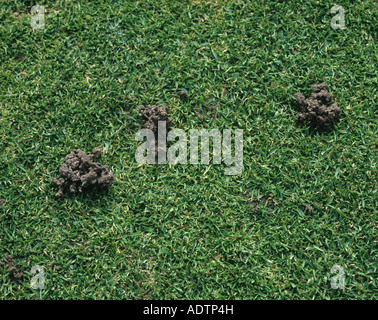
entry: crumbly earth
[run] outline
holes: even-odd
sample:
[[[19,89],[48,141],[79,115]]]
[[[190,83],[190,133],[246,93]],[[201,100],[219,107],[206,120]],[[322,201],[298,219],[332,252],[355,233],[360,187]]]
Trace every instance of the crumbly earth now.
[[[310,97],[306,99],[300,92],[296,93],[295,97],[297,101],[300,106],[300,112],[296,116],[296,120],[300,122],[309,122],[312,127],[320,129],[327,129],[333,126],[337,119],[340,112],[340,109],[336,103],[332,103],[333,99],[332,95],[328,91],[324,82],[320,84],[311,86],[312,92]]]
[[[178,93],[179,96],[181,100],[185,100],[187,98],[187,94],[186,91],[182,90],[181,89]]]
[[[260,206],[264,206],[267,202],[267,206],[271,209],[274,209],[275,205],[274,201],[268,197],[266,196],[264,196],[258,200],[253,201],[251,202],[252,206],[252,210],[254,211],[258,211],[259,207]]]
[[[168,107],[164,106],[149,105],[146,107],[142,105],[138,107],[140,112],[139,117],[139,119],[142,120],[146,121],[144,125],[145,128],[152,130],[155,134],[156,136],[158,129],[158,121],[166,121],[166,129],[170,126],[172,122],[172,118],[169,117],[168,112]]]
[[[60,197],[67,188],[71,192],[82,192],[91,189],[102,189],[111,185],[114,180],[114,176],[107,165],[102,165],[99,163],[93,161],[94,158],[98,158],[101,156],[101,152],[100,148],[96,148],[91,152],[93,153],[88,155],[83,151],[79,149],[75,149],[65,157],[66,161],[61,166],[59,170],[60,175],[60,179],[52,178],[52,182],[58,187],[58,191],[55,196]]]
[[[305,214],[311,214],[313,211],[313,207],[307,204],[306,204],[302,206],[302,210],[303,210]]]
[[[217,108],[219,107],[219,103],[218,102],[214,104],[212,104],[207,107],[202,106],[197,108],[198,111],[197,112],[198,116],[201,121],[205,119],[213,119],[217,117],[218,112]]]
[[[166,129],[168,130],[172,123],[172,118],[168,114],[168,107],[164,106],[149,105],[146,107],[142,105],[138,107],[140,112],[138,119],[146,121],[143,126],[148,129],[153,130],[155,137],[155,157],[159,151],[167,151],[163,148],[158,146],[158,121],[166,121]]]
[[[14,259],[12,255],[6,255],[3,260],[3,262],[7,268],[9,273],[16,279],[21,279],[23,276],[23,272],[20,272],[13,259]]]

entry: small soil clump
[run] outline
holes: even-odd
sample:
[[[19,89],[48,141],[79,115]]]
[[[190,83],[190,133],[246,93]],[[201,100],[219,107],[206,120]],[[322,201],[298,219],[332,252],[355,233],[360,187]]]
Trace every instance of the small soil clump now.
[[[23,277],[23,273],[19,271],[19,269],[16,265],[13,259],[14,259],[12,255],[6,255],[4,259],[3,258],[3,262],[8,270],[8,272],[12,275],[14,279],[20,279]]]
[[[168,130],[172,123],[172,118],[168,114],[168,106],[161,106],[161,107],[154,105],[149,105],[146,107],[142,105],[138,107],[140,112],[139,115],[139,119],[145,121],[143,127],[151,130],[154,132],[155,140],[155,156],[159,152],[160,148],[158,146],[158,121],[166,121],[166,129]]]
[[[139,119],[142,120],[146,121],[144,125],[143,126],[148,129],[152,130],[155,134],[156,136],[158,129],[158,122],[161,121],[166,121],[166,125],[167,129],[171,124],[172,122],[172,118],[170,118],[168,114],[168,110],[167,106],[161,106],[161,107],[154,105],[149,105],[146,107],[142,105],[138,107],[140,112],[139,115]]]
[[[217,103],[209,105],[208,107],[198,107],[197,110],[198,117],[199,117],[201,121],[205,119],[214,119],[216,118],[218,113],[217,108],[218,107],[219,107],[218,101]]]
[[[302,207],[302,211],[306,214],[311,214],[313,212],[314,208],[308,204],[304,204]]]
[[[99,158],[101,155],[101,148],[96,148],[91,152],[93,153],[88,155],[83,151],[79,149],[75,149],[65,157],[66,161],[60,167],[59,171],[60,175],[60,179],[52,178],[52,181],[59,189],[55,196],[60,197],[67,188],[72,193],[81,192],[91,189],[95,189],[99,190],[110,186],[114,180],[114,176],[107,165],[102,165],[99,163],[93,161],[94,158]]]
[[[306,204],[302,206],[302,209],[305,214],[311,214],[313,211],[313,207],[307,204]]]
[[[187,98],[187,94],[186,91],[182,90],[181,89],[178,93],[179,96],[181,100],[185,100]]]
[[[266,196],[264,196],[259,199],[251,202],[253,212],[254,211],[258,211],[259,207],[261,206],[265,206],[266,203],[267,205],[267,207],[271,209],[274,209],[275,207],[274,201],[268,197]]]
[[[300,122],[310,122],[311,127],[321,129],[327,129],[333,126],[337,119],[340,112],[340,109],[336,103],[332,103],[333,99],[332,94],[328,92],[325,82],[318,85],[314,85],[311,87],[312,91],[311,96],[307,99],[299,92],[296,93],[295,97],[297,101],[300,106],[300,112],[296,116],[296,120]]]
[[[258,191],[256,195],[253,195],[251,191],[249,189],[245,191],[245,193],[248,198],[248,202],[250,203],[252,211],[254,212],[258,212],[262,208],[266,206],[267,208],[272,209],[272,210],[276,208],[279,203],[273,199],[273,196],[268,194],[269,195],[262,195],[262,192]]]

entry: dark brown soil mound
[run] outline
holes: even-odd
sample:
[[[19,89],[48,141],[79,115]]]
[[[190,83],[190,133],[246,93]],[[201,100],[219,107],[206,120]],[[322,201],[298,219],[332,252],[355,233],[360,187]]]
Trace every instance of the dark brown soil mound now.
[[[140,112],[139,117],[139,119],[142,120],[146,121],[144,125],[143,126],[148,129],[152,130],[155,134],[156,135],[157,134],[158,126],[158,121],[166,121],[166,125],[167,129],[171,124],[173,119],[169,117],[168,112],[168,107],[164,106],[149,105],[146,107],[142,105],[138,107]]]
[[[75,149],[65,157],[66,161],[61,166],[59,170],[60,175],[60,179],[52,178],[52,182],[59,188],[58,192],[56,193],[56,197],[60,197],[67,188],[72,193],[81,192],[91,189],[97,189],[97,190],[105,188],[111,185],[114,180],[114,176],[107,165],[102,165],[99,163],[93,161],[94,158],[99,158],[101,155],[101,150],[98,148],[94,148],[91,154],[87,155],[85,152],[79,149]]]
[[[336,103],[332,103],[333,99],[332,95],[328,91],[324,82],[320,84],[311,86],[312,90],[311,96],[307,99],[300,93],[296,93],[295,97],[300,106],[301,110],[296,116],[296,120],[300,122],[309,122],[311,127],[321,129],[327,129],[333,126],[337,119],[340,112],[340,109]]]

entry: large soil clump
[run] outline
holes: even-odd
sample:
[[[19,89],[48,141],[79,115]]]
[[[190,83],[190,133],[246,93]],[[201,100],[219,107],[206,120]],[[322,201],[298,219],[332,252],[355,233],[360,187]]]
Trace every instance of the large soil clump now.
[[[300,122],[308,122],[311,127],[319,129],[327,129],[331,128],[338,118],[339,112],[340,114],[340,109],[336,103],[332,103],[333,99],[332,94],[328,92],[325,82],[320,84],[311,86],[312,92],[310,97],[306,99],[300,92],[296,93],[295,97],[300,106],[300,112],[296,116],[296,120]]]
[[[88,155],[83,151],[79,149],[75,149],[65,157],[66,161],[60,167],[59,171],[60,175],[60,179],[52,178],[52,181],[59,189],[55,196],[60,197],[67,188],[69,191],[74,193],[92,189],[100,190],[110,186],[114,180],[114,176],[107,165],[102,165],[99,163],[93,161],[94,158],[99,158],[101,155],[101,151],[99,148],[95,148],[92,152],[93,153]]]

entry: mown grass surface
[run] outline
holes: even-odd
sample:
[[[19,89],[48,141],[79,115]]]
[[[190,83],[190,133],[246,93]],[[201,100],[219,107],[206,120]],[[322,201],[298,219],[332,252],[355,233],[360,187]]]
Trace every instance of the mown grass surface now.
[[[0,208],[0,259],[11,253],[25,277],[15,281],[0,263],[0,298],[7,299],[377,299],[377,64],[376,37],[377,5],[373,0],[356,2],[338,1],[345,8],[346,29],[333,30],[330,26],[332,1],[170,1],[38,1],[46,8],[45,29],[32,31],[30,24],[30,3],[26,1],[0,1],[0,197],[4,202]],[[177,129],[244,129],[244,170],[240,176],[224,176],[224,165],[138,165],[135,161],[135,133],[141,126],[137,119],[139,104],[169,105]],[[88,152],[98,145],[107,150],[101,162],[110,166],[118,181],[104,194],[65,195],[56,201],[51,182],[66,154],[77,147]],[[295,124],[296,109],[294,95],[298,91],[309,94],[311,85],[325,81],[343,111],[338,124],[330,133],[312,132]],[[38,291],[30,287],[33,265],[43,265],[47,274],[45,289]],[[330,285],[332,266],[337,264],[345,269],[345,290],[333,290]],[[178,90],[188,91],[188,99],[180,100]],[[313,207],[312,213],[305,213],[302,208],[306,204]],[[211,106],[216,106],[217,114],[212,118]]]

